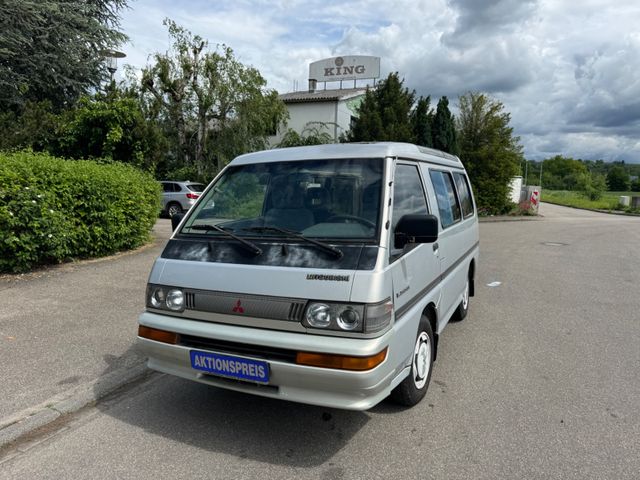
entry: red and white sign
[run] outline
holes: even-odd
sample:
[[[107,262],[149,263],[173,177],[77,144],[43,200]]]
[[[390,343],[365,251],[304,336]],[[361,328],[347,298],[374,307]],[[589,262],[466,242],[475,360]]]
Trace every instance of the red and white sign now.
[[[531,204],[535,207],[537,207],[539,202],[539,192],[538,190],[534,190],[531,195],[530,200]]]

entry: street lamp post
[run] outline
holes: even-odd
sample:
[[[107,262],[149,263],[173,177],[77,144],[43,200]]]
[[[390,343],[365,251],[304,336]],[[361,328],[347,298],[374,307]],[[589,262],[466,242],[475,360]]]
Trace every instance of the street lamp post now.
[[[113,83],[114,75],[117,70],[117,62],[118,58],[125,58],[126,54],[122,52],[114,50],[103,50],[101,53],[103,54],[106,60],[107,65],[107,69],[110,73],[110,83]]]

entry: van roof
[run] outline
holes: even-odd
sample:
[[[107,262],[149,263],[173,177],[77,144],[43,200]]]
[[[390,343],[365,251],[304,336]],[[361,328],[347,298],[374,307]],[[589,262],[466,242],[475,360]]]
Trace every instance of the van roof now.
[[[232,161],[230,165],[240,165],[258,163],[320,159],[353,158],[372,158],[395,157],[440,164],[448,166],[462,168],[462,163],[458,157],[441,151],[408,143],[390,142],[373,142],[371,143],[346,143],[274,149],[250,153],[239,156]]]

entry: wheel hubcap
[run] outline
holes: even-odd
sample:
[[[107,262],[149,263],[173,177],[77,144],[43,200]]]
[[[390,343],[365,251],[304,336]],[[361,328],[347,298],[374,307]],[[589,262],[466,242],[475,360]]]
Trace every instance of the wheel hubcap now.
[[[425,386],[429,373],[431,365],[431,348],[430,339],[426,332],[421,332],[417,339],[414,351],[414,357],[412,366],[414,382],[416,388],[421,389]]]

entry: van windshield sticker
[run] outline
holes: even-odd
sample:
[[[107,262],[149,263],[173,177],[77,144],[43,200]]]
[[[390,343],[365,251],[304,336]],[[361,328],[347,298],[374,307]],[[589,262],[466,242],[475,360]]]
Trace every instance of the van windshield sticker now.
[[[307,274],[306,277],[307,280],[333,281],[342,281],[347,282],[351,279],[349,275],[338,275],[316,274]]]

